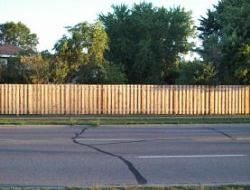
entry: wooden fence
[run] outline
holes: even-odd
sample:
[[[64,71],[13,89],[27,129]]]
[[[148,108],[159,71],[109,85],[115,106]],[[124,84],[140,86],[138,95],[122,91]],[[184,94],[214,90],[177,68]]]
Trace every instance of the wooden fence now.
[[[18,85],[2,84],[0,87],[0,114],[73,114],[77,115],[86,114],[118,114],[123,115],[128,114],[132,114],[181,115],[194,115],[239,114],[246,115],[250,114],[250,86],[191,86],[184,85],[180,86],[156,85]]]

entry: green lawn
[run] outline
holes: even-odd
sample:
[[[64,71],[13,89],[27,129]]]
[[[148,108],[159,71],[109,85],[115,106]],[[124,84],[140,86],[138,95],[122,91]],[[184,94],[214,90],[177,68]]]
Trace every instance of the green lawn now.
[[[131,124],[208,124],[229,123],[250,123],[250,115],[246,116],[144,116],[146,115],[138,116],[60,116],[52,115],[42,116],[33,115],[29,116],[0,116],[0,125],[90,125],[94,126],[103,125]]]

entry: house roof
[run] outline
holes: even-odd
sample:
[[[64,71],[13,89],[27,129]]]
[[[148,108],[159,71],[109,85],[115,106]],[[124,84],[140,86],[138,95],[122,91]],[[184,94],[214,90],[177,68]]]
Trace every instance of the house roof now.
[[[0,55],[14,56],[15,55],[21,51],[22,50],[18,47],[11,45],[0,45]]]

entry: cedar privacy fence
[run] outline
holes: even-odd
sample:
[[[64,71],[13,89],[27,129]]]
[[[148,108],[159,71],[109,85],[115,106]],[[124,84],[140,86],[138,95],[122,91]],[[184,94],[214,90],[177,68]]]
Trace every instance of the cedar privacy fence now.
[[[165,85],[18,85],[2,84],[0,87],[0,114],[73,114],[77,115],[86,114],[117,114],[121,115],[128,114],[153,114],[158,115],[162,114],[173,115],[194,115],[235,114],[250,115],[250,85],[246,86],[211,86]]]

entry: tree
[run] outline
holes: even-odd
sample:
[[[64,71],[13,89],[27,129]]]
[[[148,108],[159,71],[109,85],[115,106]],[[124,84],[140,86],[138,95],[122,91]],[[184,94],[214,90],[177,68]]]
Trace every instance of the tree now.
[[[250,84],[250,44],[248,45],[243,45],[240,49],[237,55],[236,54],[237,59],[236,57],[237,62],[234,64],[237,65],[237,70],[236,68],[234,77],[239,84]]]
[[[21,62],[23,73],[23,75],[28,83],[43,84],[45,84],[49,82],[50,75],[49,68],[49,61],[44,57],[40,54],[36,54],[38,55],[26,56],[21,56],[20,62]]]
[[[91,83],[103,83],[106,81],[106,77],[108,76],[106,68],[106,61],[104,58],[104,52],[108,47],[108,39],[107,35],[102,26],[99,22],[91,24],[84,22],[68,28],[69,35],[63,37],[56,43],[54,48],[56,52],[55,57],[53,64],[54,72],[53,76],[57,78],[53,81],[66,82]]]
[[[204,63],[203,61],[197,60],[193,60],[195,61],[183,62],[180,65],[180,71],[179,77],[177,80],[177,84],[184,85],[214,85],[217,83],[216,78],[216,70],[214,66],[210,63]]]
[[[8,64],[6,65],[1,65],[0,68],[1,72],[0,81],[2,83],[25,83],[27,82],[24,75],[22,65],[20,62],[20,56],[23,55],[34,55],[35,52],[36,54],[36,46],[38,43],[38,39],[36,35],[36,34],[30,32],[30,30],[27,26],[20,22],[16,23],[12,22],[7,22],[3,24],[0,24],[0,45],[10,45],[15,46],[20,48],[21,50],[18,55],[15,56],[17,57],[12,57],[8,58]]]
[[[38,43],[38,39],[36,34],[32,33],[31,32],[29,28],[27,26],[20,22],[16,23],[12,22],[7,22],[3,24],[0,24],[0,45],[6,45],[4,44],[12,45],[18,47],[19,47],[24,51],[29,52],[31,51],[32,52],[36,51],[36,46]]]
[[[63,61],[60,57],[56,56],[58,57],[53,57],[53,58],[50,63],[50,69],[51,75],[50,80],[52,83],[61,84],[65,83],[67,81],[67,77],[69,73],[69,68],[68,63]]]
[[[107,15],[102,14],[98,17],[104,25],[109,38],[109,48],[106,52],[105,56],[107,59],[115,64],[122,66],[128,78],[128,83],[151,83],[160,84],[164,83],[173,84],[176,78],[173,74],[178,65],[180,54],[185,54],[190,49],[190,45],[188,42],[188,38],[192,36],[194,31],[193,23],[191,19],[191,13],[179,7],[169,9],[152,7],[154,6],[150,3],[144,3],[136,4],[130,9],[125,5],[113,6],[113,12],[106,14]]]
[[[82,65],[79,71],[79,75],[77,77],[76,81],[77,83],[94,84],[122,84],[126,82],[127,80],[125,73],[122,72],[121,68],[117,65],[113,64],[110,62],[106,61],[101,64],[95,64],[95,60],[91,60],[94,62],[91,62],[91,61],[87,64]]]
[[[208,10],[206,17],[201,17],[201,25],[197,28],[200,32],[199,36],[203,43],[203,47],[200,52],[205,62],[210,62],[216,67],[217,73],[217,77],[221,84],[249,84],[249,76],[250,71],[249,62],[249,57],[247,48],[250,44],[250,0],[221,0],[215,7],[214,5],[214,10]]]
[[[0,83],[26,83],[26,81],[23,75],[22,68],[19,57],[11,57],[7,59],[9,60],[8,61],[7,65],[0,64]]]
[[[104,52],[108,49],[108,38],[106,33],[100,23],[97,23],[91,27],[90,30],[90,46],[86,48],[88,53],[87,56],[87,63],[80,66],[79,71],[76,78],[76,82],[81,83],[99,84],[112,83],[123,83],[127,80],[124,74],[119,66],[105,60],[104,56]]]

